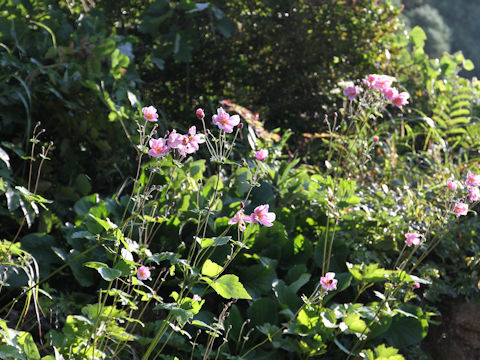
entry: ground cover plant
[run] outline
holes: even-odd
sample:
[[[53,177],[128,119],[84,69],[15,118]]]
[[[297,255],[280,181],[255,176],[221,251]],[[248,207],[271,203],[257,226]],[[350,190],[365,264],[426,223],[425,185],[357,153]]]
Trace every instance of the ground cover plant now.
[[[441,321],[440,303],[453,296],[475,299],[479,289],[470,277],[478,272],[477,222],[475,208],[480,198],[476,105],[478,97],[478,82],[457,76],[460,70],[473,67],[460,53],[431,60],[423,51],[425,35],[419,27],[408,33],[385,32],[380,56],[361,60],[363,71],[345,71],[318,85],[328,90],[329,106],[292,101],[292,110],[285,110],[285,121],[271,120],[278,124],[290,123],[297,112],[314,123],[306,134],[304,122],[298,128],[266,130],[261,116],[230,100],[215,101],[211,94],[186,100],[177,113],[170,113],[176,100],[141,101],[156,98],[156,90],[139,88],[154,65],[158,70],[169,64],[202,69],[204,58],[195,64],[193,38],[200,35],[180,27],[211,15],[211,26],[227,38],[235,32],[235,24],[253,8],[268,22],[270,12],[257,3],[233,2],[230,9],[243,8],[234,23],[217,4],[157,1],[150,4],[119,3],[50,4],[52,12],[33,1],[17,6],[5,1],[7,18],[1,20],[3,83],[2,124],[12,126],[3,133],[0,148],[0,260],[0,357],[8,359],[391,359],[429,359],[419,346],[431,327]],[[399,9],[368,2],[327,2],[325,6],[346,16],[356,9],[365,11],[365,24],[380,32],[388,17],[395,24]],[[52,97],[62,106],[54,115],[58,124],[37,110],[49,108]],[[146,44],[142,54],[132,46],[145,40],[144,36],[153,36],[164,45]],[[340,46],[341,63],[358,63],[354,55]],[[234,40],[237,47],[247,46],[241,37],[253,36],[250,30]],[[263,110],[275,105],[272,92],[262,105]],[[329,25],[328,34],[345,31],[340,25]],[[305,16],[308,2],[299,2],[296,9]],[[62,13],[82,14],[77,24]],[[389,10],[383,24],[378,23],[382,7]],[[160,91],[185,91],[170,83]],[[27,46],[28,34],[38,34],[38,39]],[[318,16],[327,16],[322,6],[315,10]],[[118,27],[118,33],[110,34],[108,26]],[[125,19],[129,13],[142,24]],[[316,108],[323,116],[309,114]],[[129,31],[138,27],[143,35]],[[58,56],[63,61],[47,63]],[[352,18],[351,27],[361,26]],[[377,73],[365,70],[377,66]]]

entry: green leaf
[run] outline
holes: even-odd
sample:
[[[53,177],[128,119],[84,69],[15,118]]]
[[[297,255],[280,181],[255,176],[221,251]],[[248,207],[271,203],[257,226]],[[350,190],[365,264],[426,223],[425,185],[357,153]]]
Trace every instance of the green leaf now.
[[[230,240],[232,236],[223,236],[223,237],[203,238],[201,238],[195,237],[195,240],[199,243],[202,248],[213,247],[219,246],[227,244]]]
[[[100,262],[88,262],[84,264],[83,265],[83,266],[95,269],[97,270],[102,267],[109,267],[105,264]]]
[[[428,324],[421,309],[412,305],[406,304],[401,307],[401,311],[407,313],[408,317],[400,313],[393,317],[391,326],[387,332],[383,336],[388,342],[390,344],[397,348],[403,348],[418,343],[427,335],[428,328]]]
[[[467,71],[471,71],[474,70],[474,65],[472,61],[468,59],[466,60],[465,60],[463,64],[463,68]]]
[[[251,296],[247,292],[244,287],[239,281],[239,278],[235,275],[229,274],[221,276],[218,280],[213,281],[207,278],[203,278],[215,291],[219,295],[227,299],[235,298],[236,299],[251,299]]]
[[[29,333],[23,333],[19,338],[19,343],[23,345],[23,348],[28,360],[40,360],[40,354],[31,334]]]
[[[116,278],[122,275],[122,271],[118,269],[116,269],[105,267],[101,267],[96,270],[99,272],[103,279],[104,279],[107,281],[112,281]]]
[[[413,42],[415,47],[419,48],[423,48],[424,46],[425,41],[427,37],[424,31],[421,27],[417,26],[415,26],[410,33],[410,36]]]
[[[0,149],[0,160],[1,160],[6,164],[8,169],[10,169],[9,155],[1,148]]]
[[[221,273],[223,267],[208,259],[207,259],[203,265],[202,268],[201,272],[202,274],[210,277],[214,277]]]
[[[0,358],[3,359],[25,359],[25,358],[19,350],[13,346],[9,345],[0,345]]]
[[[344,322],[352,332],[361,333],[363,332],[368,333],[368,329],[366,323],[361,318],[360,320],[360,315],[358,314],[353,313],[344,318]]]
[[[273,324],[277,323],[278,319],[278,303],[270,298],[261,298],[253,303],[248,309],[247,312],[248,318],[250,318],[254,325],[261,325],[267,323]]]

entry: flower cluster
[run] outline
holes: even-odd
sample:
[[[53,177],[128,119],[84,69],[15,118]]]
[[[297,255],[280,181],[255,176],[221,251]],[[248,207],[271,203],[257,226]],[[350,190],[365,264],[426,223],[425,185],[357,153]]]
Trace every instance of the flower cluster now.
[[[399,92],[397,88],[391,86],[395,79],[395,78],[386,75],[370,74],[363,80],[363,84],[368,88],[376,91],[380,91],[385,97],[392,105],[401,109],[403,108],[403,106],[408,104],[409,94],[406,92]],[[362,90],[362,88],[358,86],[351,86],[344,89],[343,94],[348,97],[350,101],[353,101],[356,97]]]
[[[273,222],[274,222],[276,218],[276,214],[272,212],[269,212],[269,205],[265,204],[256,207],[251,215],[245,215],[243,209],[241,209],[229,220],[228,224],[232,225],[238,223],[240,231],[244,231],[246,227],[246,223],[259,223],[265,226],[269,227],[273,226]]]
[[[187,154],[191,154],[199,150],[199,144],[205,142],[205,135],[196,133],[196,126],[191,126],[187,134],[183,134],[177,133],[175,129],[166,136],[168,138],[150,139],[149,144],[150,148],[148,154],[153,157],[162,157],[167,154],[171,150],[176,150],[182,156],[187,156]],[[145,119],[152,122],[157,121],[158,116],[155,107],[151,106],[141,109]]]
[[[480,201],[480,174],[474,174],[469,171],[467,174],[467,178],[465,184],[468,194],[468,202],[473,203]],[[467,215],[469,207],[466,202],[466,196],[460,200],[453,206],[453,211],[457,217],[463,216]],[[458,181],[449,179],[447,182],[447,188],[452,191],[456,191],[460,184]]]

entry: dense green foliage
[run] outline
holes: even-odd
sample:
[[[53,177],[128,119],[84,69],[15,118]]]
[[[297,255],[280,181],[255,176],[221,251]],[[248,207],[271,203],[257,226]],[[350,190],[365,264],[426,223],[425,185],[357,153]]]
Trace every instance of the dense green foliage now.
[[[426,34],[419,26],[405,32],[399,21],[400,10],[389,3],[370,0],[197,2],[185,0],[74,2],[0,0],[0,279],[0,357],[10,359],[154,359],[250,359],[365,358],[371,360],[427,359],[419,347],[447,298],[475,298],[480,291],[471,277],[479,271],[478,221],[472,214],[456,218],[452,213],[455,202],[468,199],[460,189],[454,193],[444,190],[447,179],[463,180],[468,170],[475,173],[479,150],[478,102],[480,83],[458,75],[474,67],[461,53],[450,54],[429,48]],[[278,127],[279,141],[264,132],[258,118],[244,108],[230,104],[241,115],[244,126],[232,138],[195,118],[194,109],[203,105],[208,119],[224,98],[258,111],[267,128]],[[209,139],[198,152],[184,158],[168,154],[160,158],[147,155],[151,142],[174,128],[184,134],[192,124]],[[410,104],[399,109],[366,87],[355,101],[348,101],[341,91],[374,72],[395,76],[397,89],[410,92]],[[253,222],[242,232],[227,222],[241,209],[248,215],[264,203],[276,216],[273,226]],[[142,107],[152,104],[158,108],[159,123],[142,122]],[[319,280],[330,270],[339,282],[335,290],[322,289]],[[412,248],[404,246],[406,232],[422,233],[422,243]],[[449,40],[439,17],[429,28],[438,30],[440,42]],[[268,161],[253,160],[253,151],[269,149]],[[422,9],[411,5],[406,16],[422,18]],[[149,265],[152,275],[142,280],[138,268]],[[427,56],[428,51],[442,56],[438,60]]]

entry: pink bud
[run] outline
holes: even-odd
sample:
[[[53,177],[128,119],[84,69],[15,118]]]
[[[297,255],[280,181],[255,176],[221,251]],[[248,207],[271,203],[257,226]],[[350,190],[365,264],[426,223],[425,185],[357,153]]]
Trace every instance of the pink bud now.
[[[196,115],[199,120],[200,120],[204,119],[205,115],[204,110],[200,108],[199,107],[196,111]]]
[[[420,284],[417,282],[415,282],[413,286],[415,289],[419,289],[420,288]]]
[[[376,134],[373,138],[373,142],[376,143],[379,141],[379,138]]]

